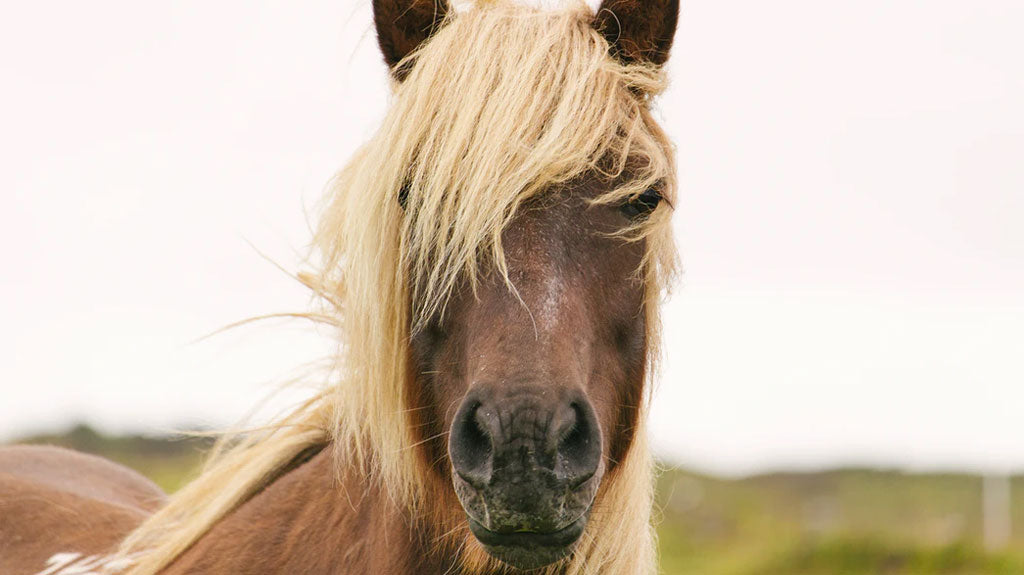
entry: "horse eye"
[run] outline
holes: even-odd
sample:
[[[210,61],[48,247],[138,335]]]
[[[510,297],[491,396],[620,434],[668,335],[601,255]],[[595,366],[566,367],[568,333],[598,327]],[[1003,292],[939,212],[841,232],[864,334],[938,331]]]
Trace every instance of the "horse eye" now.
[[[646,190],[642,193],[634,197],[622,205],[620,209],[626,216],[632,219],[638,219],[646,216],[652,212],[659,204],[662,199],[661,194],[656,190],[652,188]]]

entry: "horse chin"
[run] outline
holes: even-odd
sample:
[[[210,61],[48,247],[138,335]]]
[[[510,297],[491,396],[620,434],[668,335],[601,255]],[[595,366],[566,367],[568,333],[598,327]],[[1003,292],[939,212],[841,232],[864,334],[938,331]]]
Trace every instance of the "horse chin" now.
[[[519,570],[534,570],[559,561],[573,552],[586,528],[603,474],[603,463],[594,475],[579,485],[568,485],[551,473],[536,471],[522,475],[516,484],[505,483],[473,486],[457,472],[453,473],[456,494],[463,508],[471,532],[487,553],[506,564]]]
[[[502,533],[489,530],[471,517],[467,517],[471,532],[491,556],[519,570],[531,570],[541,568],[564,558],[570,554],[581,536],[587,523],[590,510],[571,523],[556,531],[543,533],[535,532],[514,532]]]

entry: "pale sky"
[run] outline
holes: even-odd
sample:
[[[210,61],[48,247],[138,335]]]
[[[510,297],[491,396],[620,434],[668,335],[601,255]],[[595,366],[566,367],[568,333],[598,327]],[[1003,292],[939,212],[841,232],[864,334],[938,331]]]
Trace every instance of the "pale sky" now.
[[[876,0],[852,2],[686,0],[659,114],[676,144],[683,192],[675,217],[686,272],[666,310],[666,359],[650,427],[659,453],[673,461],[724,473],[851,463],[923,468],[1024,469],[1024,58],[1024,4],[1018,1]],[[308,239],[307,216],[331,175],[375,128],[387,101],[387,79],[371,32],[369,2],[106,2],[6,2],[0,22],[0,244],[0,347],[0,438],[87,420],[109,431],[167,429],[184,423],[231,424],[294,367],[327,351],[326,337],[300,325],[273,323],[191,343],[224,324],[261,313],[302,310],[308,305],[305,291],[255,253],[249,242],[287,268],[296,269]],[[266,413],[287,404],[287,396],[271,403]]]

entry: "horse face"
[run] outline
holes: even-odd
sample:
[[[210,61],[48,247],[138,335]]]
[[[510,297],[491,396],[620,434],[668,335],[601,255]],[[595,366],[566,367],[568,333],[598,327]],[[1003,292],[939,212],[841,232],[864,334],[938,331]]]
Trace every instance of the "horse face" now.
[[[535,568],[567,556],[584,529],[603,475],[624,455],[632,437],[642,393],[646,352],[643,274],[637,274],[645,249],[642,241],[629,242],[611,235],[629,224],[637,206],[592,205],[587,201],[603,191],[597,180],[537,199],[523,207],[502,236],[512,290],[496,272],[485,277],[474,293],[469,287],[456,291],[446,313],[412,338],[412,365],[422,397],[424,427],[431,435],[448,433],[447,452],[453,486],[475,536],[492,555],[518,568]],[[434,443],[435,460],[445,459],[444,446]]]
[[[521,208],[503,234],[502,245],[511,286],[496,272],[484,276],[475,288],[456,289],[442,315],[413,334],[410,349],[410,414],[422,440],[422,449],[431,462],[445,462],[439,471],[452,482],[473,534],[489,553],[513,567],[532,570],[568,556],[585,528],[602,480],[627,453],[639,420],[647,347],[644,285],[640,269],[645,251],[644,241],[628,242],[613,234],[658,205],[656,193],[623,207],[589,203],[608,187],[596,178],[541,196]],[[603,0],[591,24],[607,40],[610,55],[626,63],[663,64],[668,56],[678,15],[678,0]],[[452,13],[446,0],[373,0],[374,15],[381,51],[397,82],[406,81],[413,65],[407,57],[447,23]]]

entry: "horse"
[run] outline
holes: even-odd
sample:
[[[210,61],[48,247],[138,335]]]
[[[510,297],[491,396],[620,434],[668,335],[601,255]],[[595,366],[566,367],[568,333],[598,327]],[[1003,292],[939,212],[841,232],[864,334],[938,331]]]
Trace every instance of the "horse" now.
[[[51,447],[10,447],[0,450],[0,570],[4,575],[93,573],[156,574],[509,574],[527,572],[554,575],[654,573],[657,569],[652,516],[653,463],[643,430],[659,353],[659,306],[678,267],[670,221],[677,191],[672,145],[653,117],[652,100],[665,86],[665,66],[677,22],[678,0],[607,0],[595,11],[582,4],[547,10],[493,0],[458,9],[436,0],[373,0],[374,22],[383,59],[391,71],[392,100],[381,125],[328,185],[313,236],[308,271],[295,275],[318,296],[308,318],[328,324],[338,339],[336,352],[314,396],[270,424],[224,437],[197,478],[169,498],[145,478],[105,460]]]

